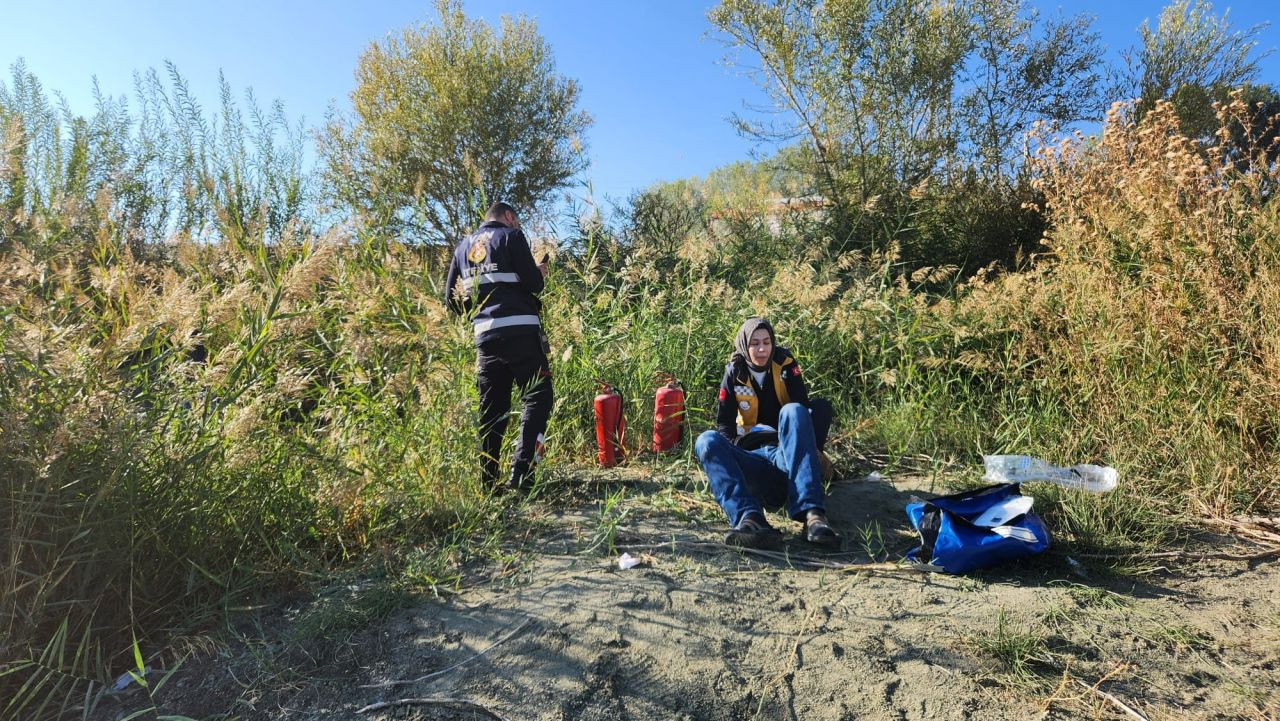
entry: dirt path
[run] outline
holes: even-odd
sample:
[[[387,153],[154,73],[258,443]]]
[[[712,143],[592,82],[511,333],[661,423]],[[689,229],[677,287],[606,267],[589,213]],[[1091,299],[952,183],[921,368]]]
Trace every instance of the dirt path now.
[[[1086,687],[1094,684],[1147,719],[1274,718],[1280,710],[1280,563],[1202,564],[1143,579],[1075,575],[1059,555],[968,578],[893,571],[853,573],[753,557],[712,545],[722,526],[712,510],[664,509],[650,497],[643,505],[618,504],[555,516],[539,542],[541,550],[519,573],[442,601],[416,604],[335,643],[286,648],[266,640],[253,655],[237,648],[206,656],[181,668],[161,695],[161,711],[196,716],[228,712],[247,719],[664,719],[931,719],[1134,718]],[[868,552],[898,557],[910,543],[901,509],[910,495],[931,490],[921,478],[897,482],[846,482],[833,487],[830,516],[848,537],[845,554],[823,560],[866,561]],[[647,565],[624,571],[600,552],[583,553],[584,542],[612,531],[618,551],[649,554]],[[359,713],[367,705],[415,698],[454,699],[478,706],[400,705]],[[804,543],[789,537],[786,549],[797,557],[815,557]],[[121,698],[102,718],[119,718],[131,701]],[[439,674],[415,683],[377,685]]]

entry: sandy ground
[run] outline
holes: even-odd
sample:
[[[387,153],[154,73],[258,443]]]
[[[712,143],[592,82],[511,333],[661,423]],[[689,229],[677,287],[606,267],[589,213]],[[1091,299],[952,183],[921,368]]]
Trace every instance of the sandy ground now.
[[[534,554],[520,554],[516,570],[441,600],[420,601],[362,628],[324,638],[286,642],[288,622],[309,603],[302,598],[261,618],[255,632],[184,663],[157,696],[160,712],[200,718],[289,719],[577,719],[607,721],[627,719],[1065,719],[1069,718],[1270,719],[1280,718],[1280,562],[1199,561],[1140,578],[1114,576],[1096,567],[1075,568],[1057,554],[964,578],[869,566],[852,569],[816,568],[809,563],[861,563],[898,558],[912,544],[902,510],[910,495],[933,491],[925,478],[845,482],[832,486],[829,512],[847,538],[843,554],[821,555],[793,536],[799,525],[777,519],[788,534],[785,559],[749,556],[717,544],[724,526],[709,498],[666,503],[642,482],[631,484],[630,500],[601,509],[602,500],[544,518]],[[102,703],[96,718],[118,720],[147,700],[138,689]],[[647,558],[641,567],[620,571],[615,554],[625,551]],[[587,549],[612,530],[616,550]],[[1131,716],[1090,686],[1131,708]]]

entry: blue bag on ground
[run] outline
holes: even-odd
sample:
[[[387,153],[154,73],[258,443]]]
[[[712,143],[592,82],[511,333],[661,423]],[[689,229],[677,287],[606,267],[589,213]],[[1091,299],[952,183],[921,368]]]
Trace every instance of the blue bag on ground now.
[[[1031,498],[1021,494],[1019,484],[1011,483],[977,489],[924,501],[914,501],[905,507],[908,518],[921,536],[922,546],[908,552],[907,559],[941,567],[945,572],[957,574],[1040,553],[1050,546],[1050,535],[1039,517],[1030,512]]]

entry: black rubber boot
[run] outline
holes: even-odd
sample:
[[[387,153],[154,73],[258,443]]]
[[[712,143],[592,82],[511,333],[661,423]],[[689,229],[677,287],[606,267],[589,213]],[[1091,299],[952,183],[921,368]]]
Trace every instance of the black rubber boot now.
[[[513,465],[510,477],[506,485],[508,490],[520,492],[527,492],[532,489],[534,482],[534,470],[531,464],[517,461]]]

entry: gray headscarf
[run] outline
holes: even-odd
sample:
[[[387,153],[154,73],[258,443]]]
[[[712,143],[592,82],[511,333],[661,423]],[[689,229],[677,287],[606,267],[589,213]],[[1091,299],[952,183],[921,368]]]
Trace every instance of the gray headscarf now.
[[[735,338],[735,347],[730,362],[742,361],[754,367],[750,362],[748,350],[751,337],[756,331],[763,328],[768,331],[771,342],[776,349],[777,345],[775,332],[768,320],[758,317],[750,317],[742,324]]]

